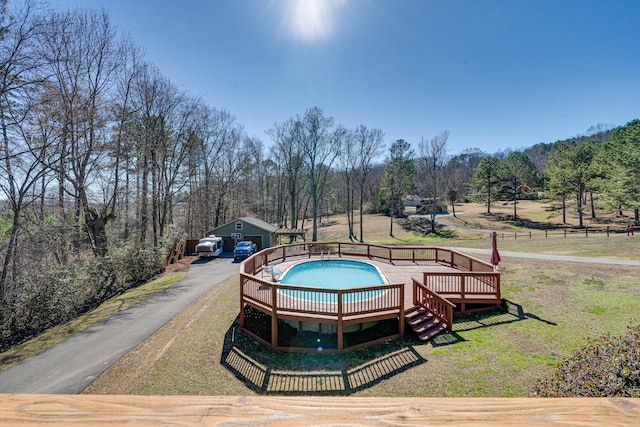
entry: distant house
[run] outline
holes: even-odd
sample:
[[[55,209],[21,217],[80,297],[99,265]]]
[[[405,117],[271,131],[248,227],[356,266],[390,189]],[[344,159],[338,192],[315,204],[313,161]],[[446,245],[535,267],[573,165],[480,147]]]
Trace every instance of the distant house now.
[[[519,199],[532,199],[534,195],[533,194],[533,190],[526,184],[522,184],[517,187],[515,191],[516,193],[516,198]]]
[[[223,252],[232,252],[236,243],[243,240],[247,240],[251,241],[257,245],[258,251],[271,246],[275,245],[275,233],[278,228],[264,221],[254,217],[240,217],[207,232],[207,236],[212,234],[222,237],[224,242]]]
[[[434,200],[430,198],[422,198],[416,195],[409,195],[403,200],[404,206],[404,210],[405,214],[411,214],[426,215],[431,213],[431,210],[434,203]],[[436,213],[442,213],[446,212],[446,206],[438,199],[436,199],[435,202],[436,209],[435,210]]]

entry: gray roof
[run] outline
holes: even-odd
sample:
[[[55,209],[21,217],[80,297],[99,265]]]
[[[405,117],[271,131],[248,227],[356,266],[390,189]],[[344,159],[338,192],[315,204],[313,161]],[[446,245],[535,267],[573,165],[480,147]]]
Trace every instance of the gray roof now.
[[[270,233],[275,232],[278,228],[267,222],[262,220],[255,217],[240,217],[219,226],[214,229],[213,231],[217,230],[235,222],[240,221],[250,224],[258,228],[266,231]]]
[[[240,217],[239,220],[246,222],[271,233],[275,232],[278,228],[273,225],[255,217]]]

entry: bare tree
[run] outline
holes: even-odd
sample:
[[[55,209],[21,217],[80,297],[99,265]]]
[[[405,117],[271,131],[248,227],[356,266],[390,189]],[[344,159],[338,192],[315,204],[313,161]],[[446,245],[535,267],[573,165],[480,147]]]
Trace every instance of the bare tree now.
[[[10,14],[6,14],[6,2],[0,3],[0,75],[0,121],[2,144],[0,171],[0,188],[5,195],[11,212],[12,224],[0,274],[0,299],[4,300],[6,280],[15,278],[18,271],[16,254],[22,228],[23,210],[35,200],[30,197],[35,186],[45,171],[38,158],[33,156],[29,147],[30,134],[27,128],[27,118],[30,108],[29,99],[37,84],[38,77],[37,72],[42,63],[33,54],[36,33],[40,26],[38,19],[34,17],[33,4],[28,1],[20,8],[12,10]]]
[[[105,153],[109,131],[108,120],[110,92],[117,71],[121,64],[121,53],[116,42],[114,30],[106,14],[72,11],[52,13],[48,18],[41,42],[41,53],[47,61],[52,77],[51,81],[62,108],[60,139],[57,151],[60,155],[59,163],[47,165],[57,172],[63,181],[71,185],[71,190],[64,189],[76,200],[76,221],[80,221],[82,210],[85,228],[88,233],[95,256],[106,256],[108,252],[106,225],[114,216],[114,204],[109,211],[106,203],[95,205],[91,188],[96,178],[103,170]]]
[[[134,101],[134,92],[136,81],[140,79],[147,65],[144,61],[142,53],[129,38],[123,38],[120,42],[120,49],[122,60],[121,70],[116,77],[116,93],[114,103],[112,108],[115,122],[112,143],[111,154],[114,159],[113,166],[113,190],[110,202],[112,206],[111,211],[115,211],[117,204],[121,202],[123,217],[123,238],[128,240],[130,233],[130,213],[132,157],[130,153],[134,152],[135,146],[135,136],[133,131],[137,110]],[[124,189],[120,182],[122,174],[124,177]]]
[[[137,131],[135,138],[136,147],[135,151],[137,176],[136,182],[138,230],[138,244],[143,247],[150,231],[154,247],[158,245],[160,233],[160,207],[164,196],[168,190],[166,186],[166,174],[169,168],[164,162],[175,160],[174,131],[173,126],[178,122],[179,108],[184,99],[183,93],[155,67],[147,66],[136,81],[134,89],[134,96],[135,108],[138,112],[135,124]]]
[[[272,154],[278,164],[282,164],[283,176],[283,182],[282,187],[286,188],[290,216],[289,225],[293,228],[298,228],[300,207],[301,207],[301,194],[305,187],[305,182],[303,178],[305,167],[302,155],[302,148],[303,128],[300,118],[292,118],[284,122],[275,124],[273,128],[269,129],[267,133],[275,143]]]
[[[350,240],[357,239],[354,232],[354,218],[355,176],[358,163],[358,158],[356,132],[348,132],[345,136],[340,152],[339,160],[340,164],[339,168],[344,182],[345,204],[345,208],[348,225],[348,236]]]
[[[317,107],[308,109],[302,121],[303,128],[302,155],[308,172],[310,196],[312,210],[312,241],[317,241],[317,234],[320,198],[327,180],[327,174],[339,153],[340,145],[346,134],[346,129],[340,127],[334,128],[334,118],[325,116],[323,111]]]
[[[469,184],[473,176],[474,172],[481,160],[486,154],[478,148],[464,149],[461,153],[450,158],[447,162],[444,173],[446,177],[447,196],[451,205],[453,215],[456,216],[455,207],[456,202],[467,195],[469,190]]]
[[[356,172],[356,178],[359,188],[359,206],[360,242],[364,242],[363,223],[365,192],[365,188],[371,176],[371,173],[374,167],[374,162],[377,157],[381,155],[382,149],[384,145],[384,131],[374,128],[369,130],[365,125],[361,125],[356,128],[354,133],[358,162]]]
[[[446,130],[430,140],[421,139],[419,146],[418,176],[420,180],[421,195],[426,197],[430,205],[430,212],[431,232],[436,232],[435,219],[438,212],[439,199],[443,192],[444,183],[443,171],[447,157],[447,143],[450,133]]]

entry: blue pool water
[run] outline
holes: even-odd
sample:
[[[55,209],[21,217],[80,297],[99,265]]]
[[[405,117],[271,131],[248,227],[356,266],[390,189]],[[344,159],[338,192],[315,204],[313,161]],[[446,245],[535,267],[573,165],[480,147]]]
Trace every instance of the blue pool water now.
[[[321,260],[305,262],[295,265],[288,270],[280,280],[281,284],[290,284],[311,287],[320,287],[326,289],[343,289],[373,285],[384,284],[384,281],[375,266],[363,262],[344,260]]]
[[[360,288],[375,285],[380,285],[386,283],[375,266],[363,262],[343,260],[325,260],[304,262],[291,267],[282,277],[279,283],[284,284],[325,289],[339,289]],[[337,295],[311,291],[290,289],[284,289],[280,292],[294,298],[318,302],[337,303]],[[360,301],[376,297],[381,294],[383,290],[362,290],[343,295],[343,302],[349,302]]]

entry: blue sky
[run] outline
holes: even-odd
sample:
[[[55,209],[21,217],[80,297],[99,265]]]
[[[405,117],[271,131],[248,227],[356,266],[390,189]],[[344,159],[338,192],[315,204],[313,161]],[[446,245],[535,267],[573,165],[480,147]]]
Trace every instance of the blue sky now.
[[[387,146],[401,137],[416,147],[422,137],[429,139],[448,129],[450,155],[475,146],[489,153],[510,149],[518,149],[582,134],[591,126],[601,123],[622,125],[640,115],[640,0],[585,0],[277,0],[49,0],[52,7],[106,9],[114,25],[131,36],[165,75],[191,94],[202,97],[209,105],[229,110],[250,135],[271,143],[265,130],[315,105],[350,129],[360,124],[385,130]]]

